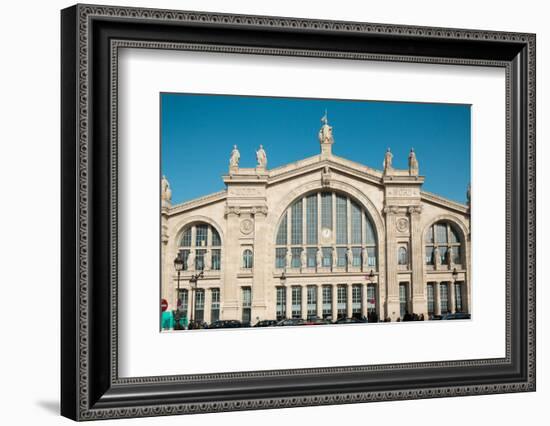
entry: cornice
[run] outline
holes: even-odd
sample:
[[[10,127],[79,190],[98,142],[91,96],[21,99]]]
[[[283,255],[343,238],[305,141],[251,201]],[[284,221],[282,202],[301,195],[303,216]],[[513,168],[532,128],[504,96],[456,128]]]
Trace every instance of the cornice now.
[[[218,192],[207,195],[197,198],[175,205],[168,209],[168,216],[173,215],[179,213],[219,201],[225,200],[227,196],[227,190],[223,190]]]
[[[430,203],[456,211],[466,215],[470,215],[470,210],[468,206],[460,203],[456,202],[450,200],[432,193],[424,191],[420,191],[421,201]]]

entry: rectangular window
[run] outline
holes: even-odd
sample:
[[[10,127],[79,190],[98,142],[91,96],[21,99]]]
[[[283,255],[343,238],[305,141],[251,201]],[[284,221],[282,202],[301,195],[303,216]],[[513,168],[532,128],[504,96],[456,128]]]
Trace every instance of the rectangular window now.
[[[444,224],[436,224],[435,226],[434,224],[435,230],[435,242],[439,244],[443,243],[446,244],[447,242],[447,226]]]
[[[368,216],[366,216],[366,221],[365,219],[366,227],[366,243],[370,245],[372,244],[376,244],[376,242],[375,233],[371,222]]]
[[[351,205],[351,232],[352,244],[362,244],[361,238],[362,234],[362,213],[361,209],[357,204],[352,202]]]
[[[277,245],[286,245],[287,243],[287,215],[286,212],[279,226],[276,242]]]
[[[315,286],[308,286],[307,289],[307,314],[308,318],[312,318],[317,316],[317,287]]]
[[[435,311],[434,287],[434,284],[431,283],[427,283],[427,308],[428,314],[433,314]]]
[[[186,247],[190,247],[192,242],[192,229],[193,228],[189,227],[184,232],[182,236],[181,245],[181,246]]]
[[[299,200],[293,204],[291,208],[291,244],[302,244],[303,240],[303,231],[302,223],[303,213],[302,200]]]
[[[301,256],[302,248],[292,248],[291,250],[292,256],[291,267],[294,268],[299,268],[301,265]]]
[[[188,313],[188,290],[186,289],[180,289],[179,292],[177,305],[177,309],[181,312],[184,317],[187,317]]]
[[[338,285],[337,290],[337,318],[343,318],[347,317],[347,285]]]
[[[307,247],[307,266],[311,268],[314,267],[316,267],[316,260],[317,248],[313,247],[309,247],[308,249]]]
[[[195,269],[199,271],[203,270],[205,264],[204,259],[206,251],[205,249],[197,249],[196,252],[195,265]]]
[[[196,228],[196,246],[199,247],[206,246],[207,244],[208,225],[197,225]]]
[[[277,287],[276,312],[276,318],[277,320],[281,320],[286,318],[286,288],[284,287]]]
[[[220,270],[221,268],[221,250],[219,249],[212,249],[212,270]]]
[[[448,287],[447,283],[441,283],[440,286],[440,299],[441,313],[444,314],[449,312],[448,299]]]
[[[307,232],[307,244],[317,244],[317,232],[318,224],[317,217],[318,219],[317,206],[317,194],[306,197],[306,210]]]
[[[285,268],[286,264],[286,248],[276,248],[276,257],[275,266],[280,269]]]
[[[219,320],[220,314],[220,289],[218,288],[215,288],[211,289],[211,322],[213,322]]]
[[[406,283],[400,283],[399,286],[400,309],[400,317],[402,321],[404,319],[403,318],[407,312],[408,290],[408,284]]]
[[[376,267],[377,263],[376,252],[376,248],[374,247],[369,247],[368,249],[367,247],[368,262],[368,266],[374,268]]]
[[[243,324],[249,324],[251,320],[251,309],[252,299],[251,288],[249,287],[243,287],[242,290],[242,320]]]
[[[368,284],[367,287],[367,312],[369,321],[371,321],[375,322],[373,316],[377,315],[376,314],[376,284]]]
[[[439,246],[440,260],[442,265],[443,264],[447,264],[447,252],[448,248],[445,246]]]
[[[212,228],[212,246],[221,246],[221,241],[220,237],[218,233],[215,229]]]
[[[361,254],[362,251],[360,247],[355,247],[353,249],[352,247],[353,261],[352,265],[355,267],[360,267],[362,263]]]
[[[354,284],[352,287],[352,316],[358,318],[360,318],[362,313],[362,285],[360,284]]]
[[[427,265],[434,265],[434,260],[433,256],[434,252],[434,247],[432,246],[426,246],[425,251],[425,261]]]
[[[292,318],[301,318],[302,314],[302,290],[301,286],[293,286],[292,289]]]
[[[197,321],[204,321],[205,296],[205,290],[203,289],[196,289],[195,294],[195,316],[194,320]]]
[[[346,266],[346,250],[348,250],[344,247],[338,247],[337,250],[337,265],[338,267],[342,267]]]
[[[463,284],[462,282],[459,282],[455,283],[455,304],[456,312],[463,312],[462,293]]]
[[[426,243],[434,243],[434,237],[433,228],[431,225],[428,229],[426,237]]]
[[[324,247],[322,248],[323,254],[323,267],[331,267],[332,265],[332,248],[330,247]]]
[[[321,217],[322,223],[322,228],[326,228],[331,229],[333,228],[332,223],[332,193],[321,193],[321,205],[322,213]]]
[[[459,246],[453,246],[453,263],[458,264],[462,264],[461,255],[461,247]]]
[[[348,239],[347,236],[347,198],[337,195],[336,198],[336,244],[347,244]]]
[[[183,267],[184,270],[188,270],[189,268],[188,261],[187,263],[188,256],[190,252],[190,249],[181,249],[179,252],[180,259],[183,259],[184,264]]]
[[[330,285],[323,285],[322,294],[323,299],[322,304],[323,302],[322,309],[323,317],[324,319],[328,318],[332,318],[332,286]]]

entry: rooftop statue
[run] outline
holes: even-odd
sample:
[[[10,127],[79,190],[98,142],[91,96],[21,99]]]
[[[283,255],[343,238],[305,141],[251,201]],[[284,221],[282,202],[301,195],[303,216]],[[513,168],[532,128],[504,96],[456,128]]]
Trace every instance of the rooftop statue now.
[[[319,140],[321,144],[330,144],[334,143],[333,135],[332,132],[332,128],[328,123],[328,118],[326,110],[325,113],[321,120],[323,124],[319,132]]]
[[[264,168],[264,170],[267,166],[267,158],[265,150],[263,149],[263,145],[260,145],[259,149],[256,151],[257,163],[257,167],[260,168]]]
[[[230,168],[237,168],[239,167],[240,153],[237,148],[237,145],[234,145],[233,149],[231,153],[229,162]]]
[[[412,176],[418,176],[419,172],[419,167],[417,159],[413,148],[411,148],[408,159],[409,167],[409,174]]]
[[[161,200],[170,202],[171,201],[172,191],[171,191],[169,183],[165,175],[163,175],[161,181]]]
[[[393,155],[391,152],[390,148],[388,147],[384,158],[383,167],[385,173],[389,172],[389,171],[393,170],[392,163]]]

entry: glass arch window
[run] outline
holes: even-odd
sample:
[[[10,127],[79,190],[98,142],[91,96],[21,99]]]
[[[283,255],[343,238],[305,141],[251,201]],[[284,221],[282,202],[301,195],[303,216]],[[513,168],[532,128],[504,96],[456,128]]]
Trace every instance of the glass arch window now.
[[[325,270],[352,268],[358,271],[362,268],[377,269],[377,239],[374,225],[365,208],[346,194],[341,192],[319,191],[307,194],[295,200],[283,213],[275,236],[275,267],[279,269],[290,268],[303,270],[321,268]]]
[[[221,253],[222,247],[220,235],[214,227],[206,223],[197,222],[193,224],[187,225],[182,232],[178,250],[178,254],[184,261],[184,270],[189,270],[193,269],[198,270],[221,270]],[[190,259],[193,261],[193,265],[188,264]]]
[[[253,254],[252,250],[248,249],[245,249],[243,253],[243,268],[246,269],[252,269],[253,265]]]
[[[460,235],[455,225],[447,221],[440,221],[431,225],[427,230],[425,236],[425,263],[428,265],[434,265],[438,259],[440,264],[454,264],[462,264],[464,249],[463,243],[458,235]],[[436,247],[439,254],[439,259],[435,258],[436,252]]]

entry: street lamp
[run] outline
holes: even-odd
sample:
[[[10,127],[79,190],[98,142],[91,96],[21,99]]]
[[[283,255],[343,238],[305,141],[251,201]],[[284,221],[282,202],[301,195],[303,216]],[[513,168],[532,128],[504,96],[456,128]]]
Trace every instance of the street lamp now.
[[[458,272],[456,267],[454,267],[452,273],[453,280],[455,283],[458,276]]]
[[[177,330],[181,330],[180,317],[180,274],[184,266],[184,261],[179,254],[174,260],[174,267],[177,273],[177,292],[176,313],[175,318],[176,316],[176,322],[174,328]]]
[[[191,312],[189,324],[189,328],[192,328],[193,317],[194,311],[194,307],[196,299],[196,292],[198,284],[198,279],[203,278],[204,274],[203,270],[202,270],[197,274],[193,274],[189,280],[191,291],[195,290],[194,291],[194,297],[192,297]],[[194,287],[193,289],[193,285],[194,283]]]
[[[370,282],[373,283],[373,280],[375,275],[373,270],[372,268],[367,276]]]

